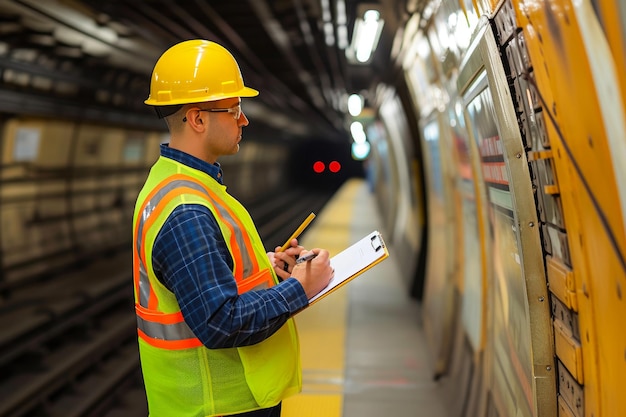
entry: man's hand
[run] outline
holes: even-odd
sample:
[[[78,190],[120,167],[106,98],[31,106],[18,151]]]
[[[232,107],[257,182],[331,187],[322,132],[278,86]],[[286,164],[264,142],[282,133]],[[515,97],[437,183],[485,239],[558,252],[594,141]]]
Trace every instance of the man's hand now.
[[[296,263],[296,259],[305,249],[301,246],[299,246],[297,239],[292,239],[291,244],[286,250],[282,252],[280,251],[281,247],[277,246],[274,252],[268,252],[267,254],[279,278],[283,280],[291,277],[291,273]]]
[[[334,275],[334,271],[331,266],[329,253],[326,249],[315,248],[310,251],[316,255],[312,260],[296,264],[292,271],[291,275],[300,282],[304,289],[308,299],[310,299],[326,287]]]

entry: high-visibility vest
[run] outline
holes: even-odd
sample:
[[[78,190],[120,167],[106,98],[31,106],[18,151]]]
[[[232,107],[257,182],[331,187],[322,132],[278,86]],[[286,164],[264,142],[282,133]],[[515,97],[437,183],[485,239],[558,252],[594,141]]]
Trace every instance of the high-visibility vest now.
[[[226,192],[226,188],[205,173],[161,156],[152,168],[136,204],[133,225],[133,258],[135,301],[138,326],[138,339],[141,363],[150,417],[201,417],[233,414],[274,406],[287,397],[301,391],[301,373],[298,338],[292,318],[269,338],[255,345],[236,348],[209,349],[204,346],[185,322],[174,294],[156,278],[152,265],[152,249],[154,241],[165,221],[175,208],[182,204],[199,204],[208,208],[216,218],[233,260],[233,275],[240,293],[270,287],[279,283],[251,218],[243,206]]]

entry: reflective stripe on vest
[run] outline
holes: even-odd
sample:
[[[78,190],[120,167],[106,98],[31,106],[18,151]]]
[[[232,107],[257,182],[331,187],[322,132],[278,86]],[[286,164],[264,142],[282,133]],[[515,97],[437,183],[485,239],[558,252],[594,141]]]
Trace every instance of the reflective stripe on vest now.
[[[271,273],[258,275],[259,266],[254,254],[250,238],[240,221],[223,201],[211,190],[193,177],[177,174],[163,181],[149,194],[139,212],[135,233],[135,282],[137,298],[136,308],[138,331],[139,336],[153,346],[166,349],[183,349],[197,347],[202,345],[185,322],[181,312],[167,314],[158,311],[158,300],[148,277],[145,249],[145,234],[170,202],[181,195],[198,195],[214,208],[220,222],[228,227],[231,233],[230,245],[233,261],[233,272],[238,288],[238,293],[270,287],[274,284]]]

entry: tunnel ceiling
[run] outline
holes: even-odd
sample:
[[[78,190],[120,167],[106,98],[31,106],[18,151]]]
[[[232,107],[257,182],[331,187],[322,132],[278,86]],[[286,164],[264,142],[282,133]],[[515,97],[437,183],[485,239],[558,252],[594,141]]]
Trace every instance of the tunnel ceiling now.
[[[345,0],[345,19],[338,10],[337,0],[232,0],[228,1],[188,0],[184,1],[146,0],[120,1],[108,0],[0,0],[0,68],[2,72],[0,112],[72,117],[139,126],[156,125],[154,115],[143,103],[148,91],[151,70],[159,55],[167,48],[183,39],[202,38],[217,41],[231,50],[239,62],[246,84],[261,91],[260,97],[244,102],[244,109],[254,123],[260,123],[270,132],[279,132],[287,136],[325,137],[344,141],[346,128],[345,94],[370,91],[380,82],[393,77],[392,47],[397,30],[407,19],[406,1],[386,0],[371,2]],[[385,23],[378,47],[369,65],[353,65],[346,57],[341,41],[344,27],[350,42],[355,19],[370,5],[378,8]]]

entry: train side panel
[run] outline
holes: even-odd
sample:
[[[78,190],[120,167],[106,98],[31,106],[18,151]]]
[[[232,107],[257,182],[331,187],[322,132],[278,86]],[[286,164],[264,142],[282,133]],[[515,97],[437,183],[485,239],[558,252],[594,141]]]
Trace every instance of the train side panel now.
[[[407,109],[418,114],[426,173],[426,198],[435,202],[448,195],[440,207],[428,206],[429,229],[436,230],[436,217],[448,212],[446,228],[438,230],[446,246],[429,234],[424,309],[426,327],[435,362],[434,375],[443,377],[457,401],[452,402],[453,415],[548,416],[616,416],[625,414],[626,400],[613,394],[616,387],[624,386],[626,342],[618,324],[626,311],[622,293],[626,276],[624,218],[625,170],[624,55],[624,6],[620,2],[602,1],[592,8],[590,2],[553,1],[542,3],[521,1],[503,2],[444,1],[431,3],[416,35],[403,43],[405,73],[413,92],[415,107]],[[438,262],[460,265],[452,271],[436,270]],[[447,163],[455,180],[446,182],[441,166]],[[446,206],[459,203],[460,212]]]
[[[546,160],[554,164],[553,183],[543,185],[543,196],[559,195],[562,206],[562,221],[559,244],[569,249],[551,254],[547,262],[553,298],[554,321],[557,363],[561,380],[565,382],[560,388],[560,398],[573,414],[612,416],[624,415],[626,411],[625,399],[611,394],[612,387],[622,386],[626,381],[626,342],[619,319],[626,311],[626,303],[621,294],[626,277],[624,217],[626,187],[624,165],[626,156],[624,96],[617,68],[623,67],[623,55],[616,60],[596,14],[590,2],[553,1],[550,8],[534,8],[522,2],[513,6],[528,49],[528,60],[520,75],[529,74],[529,80],[536,83],[540,107],[547,125],[548,151],[538,150],[532,156],[538,160]],[[564,280],[565,291],[558,289]]]

